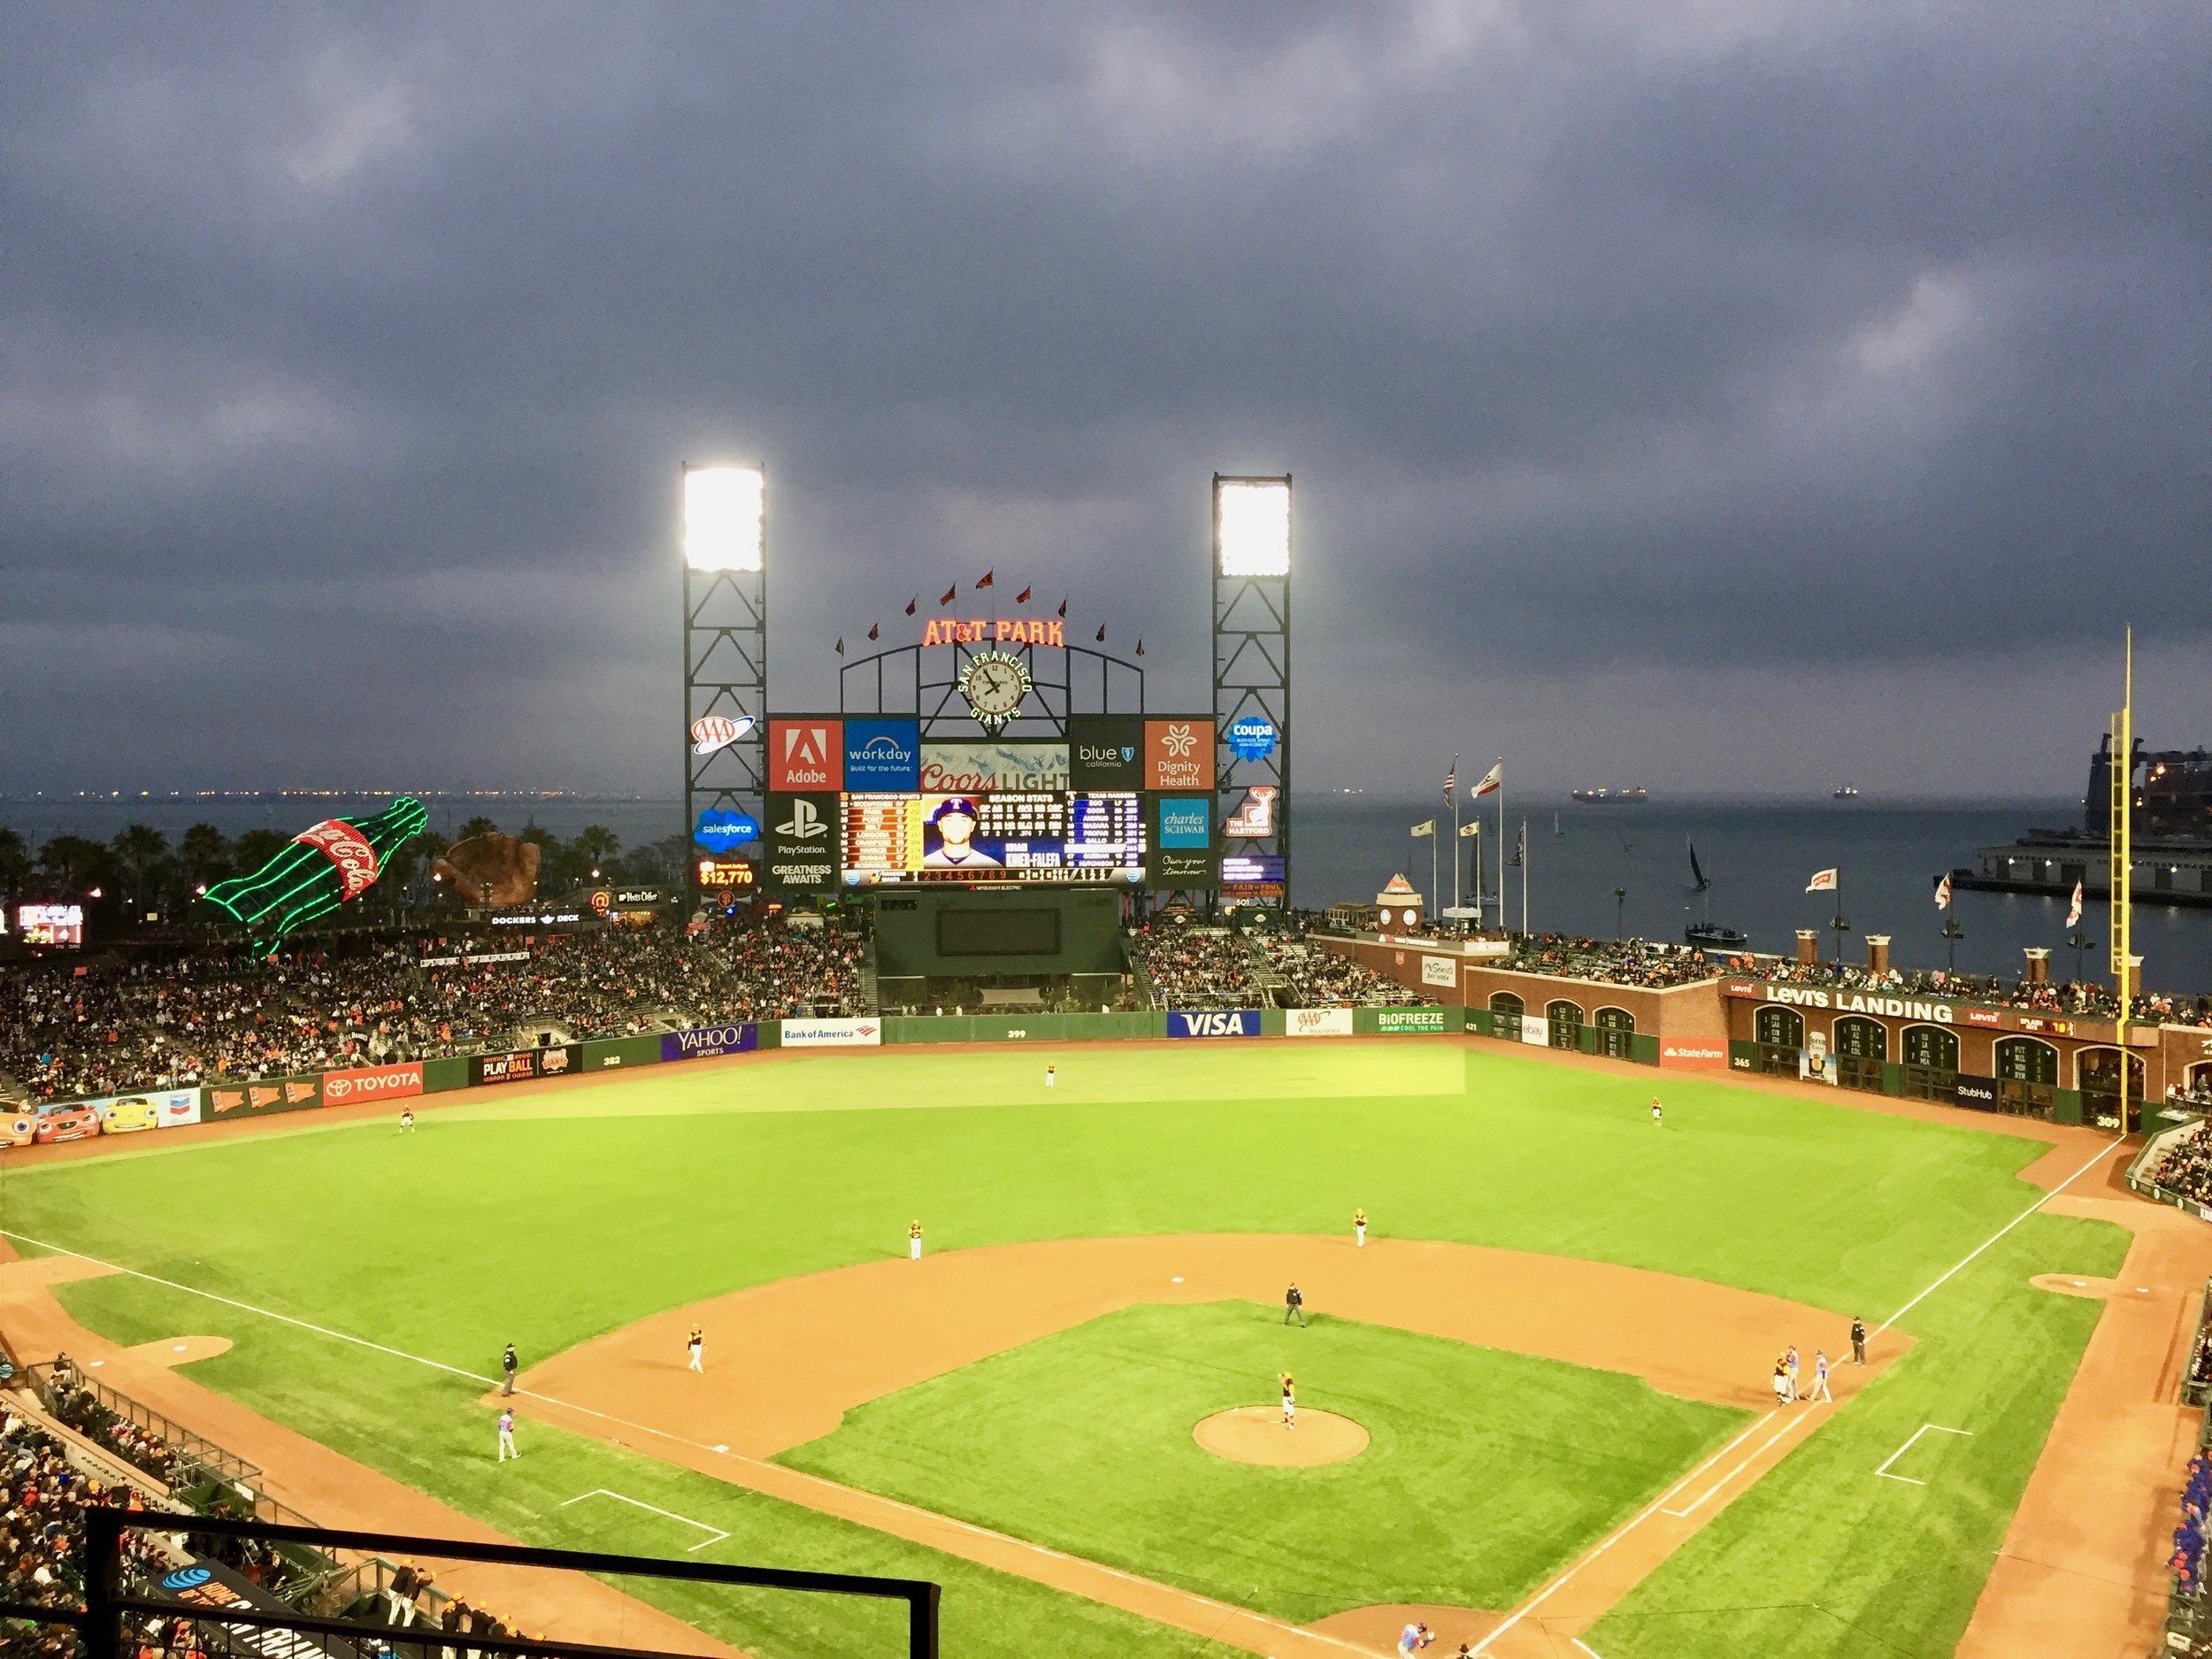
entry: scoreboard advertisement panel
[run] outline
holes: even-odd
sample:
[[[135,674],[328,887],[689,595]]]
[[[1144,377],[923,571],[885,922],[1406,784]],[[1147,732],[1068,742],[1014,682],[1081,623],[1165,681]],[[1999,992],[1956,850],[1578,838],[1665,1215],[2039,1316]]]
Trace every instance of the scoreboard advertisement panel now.
[[[1143,801],[1133,792],[1061,790],[956,794],[847,793],[841,805],[841,864],[845,885],[856,887],[921,882],[1031,882],[1141,884],[1144,876],[1146,841]]]

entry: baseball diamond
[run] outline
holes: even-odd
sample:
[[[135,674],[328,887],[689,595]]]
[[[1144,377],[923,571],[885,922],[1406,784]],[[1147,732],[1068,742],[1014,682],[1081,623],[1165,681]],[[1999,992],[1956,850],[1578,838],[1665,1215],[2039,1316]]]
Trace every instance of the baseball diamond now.
[[[526,1541],[925,1578],[944,1586],[945,1650],[963,1654],[1379,1654],[1415,1609],[1440,1641],[1506,1656],[1579,1644],[1599,1655],[2054,1653],[2138,1596],[2051,1545],[2099,1481],[2098,1438],[2130,1433],[2115,1386],[2170,1362],[2131,1348],[2171,1322],[2206,1266],[2193,1217],[2115,1194],[2114,1143],[2085,1129],[1850,1097],[1786,1079],[1672,1079],[1655,1131],[1643,1073],[1624,1064],[1433,1031],[1416,1037],[1050,1044],[1052,1085],[1034,1044],[781,1048],[426,1096],[410,1134],[383,1101],[9,1153],[5,1332],[27,1359],[65,1351],[80,1374],[251,1460],[271,1495],[326,1525],[388,1525],[415,1505]],[[727,1650],[792,1656],[901,1651],[892,1614],[797,1607],[669,1583],[653,1603]],[[602,1633],[645,1611],[611,1589],[563,1611],[565,1630]],[[1768,1378],[1786,1348],[1803,1356],[1802,1391],[1778,1402]],[[491,1418],[508,1407],[519,1456],[488,1456]],[[1831,1365],[1832,1399],[1809,1400],[1816,1353]],[[1284,1285],[1299,1286],[1305,1325],[1282,1319]],[[511,1398],[498,1369],[504,1342],[521,1356]],[[1295,1372],[1295,1426],[1275,1396]]]

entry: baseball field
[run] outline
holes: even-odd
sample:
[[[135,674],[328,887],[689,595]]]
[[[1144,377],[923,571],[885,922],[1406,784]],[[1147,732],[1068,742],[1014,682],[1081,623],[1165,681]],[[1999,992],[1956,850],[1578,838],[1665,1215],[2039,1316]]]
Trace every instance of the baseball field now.
[[[381,1116],[269,1120],[243,1133],[166,1133],[99,1156],[22,1164],[0,1177],[0,1224],[30,1270],[56,1250],[87,1258],[46,1278],[124,1393],[156,1393],[157,1349],[202,1355],[161,1372],[323,1448],[365,1483],[288,1499],[319,1520],[358,1523],[402,1487],[521,1541],[933,1578],[941,1583],[949,1654],[1170,1655],[1386,1652],[1407,1609],[1499,1657],[1579,1651],[1611,1659],[1952,1654],[1967,1627],[2100,1314],[2099,1302],[2036,1286],[2037,1275],[2114,1276],[2130,1237],[2108,1221],[2031,1207],[2096,1155],[2094,1141],[2003,1133],[2006,1125],[1426,1039],[771,1054],[424,1102],[413,1133]],[[844,1599],[665,1587],[659,1604],[720,1643],[769,1659],[902,1652],[895,1610]],[[1772,1362],[1786,1345],[1837,1361],[1833,1402],[1777,1404]],[[509,1340],[521,1355],[518,1462],[494,1461],[498,1359]],[[1854,1315],[1876,1333],[1867,1366],[1847,1363]],[[1278,1379],[1294,1375],[1301,1427],[1281,1426]],[[704,1373],[685,1367],[691,1325],[706,1330]],[[1307,1323],[1285,1323],[1294,1279]]]

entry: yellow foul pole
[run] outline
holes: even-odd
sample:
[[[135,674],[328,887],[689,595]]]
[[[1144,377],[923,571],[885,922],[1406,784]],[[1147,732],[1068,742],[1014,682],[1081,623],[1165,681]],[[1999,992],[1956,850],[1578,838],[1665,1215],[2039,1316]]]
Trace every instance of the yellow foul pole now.
[[[2108,892],[2110,958],[2119,1004],[2115,1036],[2119,1053],[2119,1120],[2122,1135],[2126,1133],[2131,1071],[2127,1031],[2131,987],[2132,662],[2132,626],[2126,634],[2123,705],[2112,717]]]

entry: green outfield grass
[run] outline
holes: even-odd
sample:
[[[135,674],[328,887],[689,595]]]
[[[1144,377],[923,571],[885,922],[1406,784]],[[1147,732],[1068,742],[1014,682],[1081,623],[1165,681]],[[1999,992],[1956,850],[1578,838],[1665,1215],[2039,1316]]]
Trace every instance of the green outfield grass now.
[[[1405,1041],[782,1056],[731,1067],[666,1067],[543,1094],[433,1105],[405,1139],[388,1122],[288,1125],[257,1135],[13,1170],[0,1194],[7,1229],[488,1375],[509,1338],[534,1360],[651,1312],[738,1287],[902,1252],[907,1219],[924,1217],[933,1249],[1041,1238],[1195,1231],[1334,1232],[1363,1203],[1380,1233],[1509,1246],[1619,1262],[1757,1289],[1879,1321],[2018,1214],[2033,1195],[2016,1176],[2043,1148],[1967,1118],[1937,1125],[1714,1081],[1554,1064],[1537,1056]],[[2028,1291],[2030,1271],[2112,1272],[2125,1239],[2103,1224],[2036,1217],[1905,1319],[1919,1347],[1761,1484],[1756,1504],[1735,1507],[1609,1620],[1606,1656],[1747,1650],[1778,1615],[1712,1609],[1793,1606],[1783,1635],[1794,1656],[1950,1651],[2095,1317],[2096,1305]],[[961,1654],[1190,1653],[1191,1640],[579,1440],[503,1482],[471,1384],[177,1292],[110,1279],[64,1291],[87,1324],[131,1340],[197,1330],[238,1344],[194,1375],[343,1451],[529,1540],[574,1542],[581,1524],[558,1500],[607,1486],[730,1529],[726,1557],[941,1577],[967,1626]],[[1870,1471],[1923,1419],[1977,1429],[1937,1481],[1922,1489],[1870,1479]],[[768,1657],[852,1653],[840,1629],[772,1628],[725,1610],[713,1627]],[[1655,1131],[1644,1106],[1655,1086],[1666,1094],[1668,1127]],[[1041,1090],[1045,1061],[1059,1063],[1061,1087]]]
[[[1227,1303],[1129,1308],[851,1410],[838,1432],[786,1454],[781,1462],[1301,1623],[1353,1608],[1395,1601],[1508,1608],[1740,1429],[1750,1413],[1658,1394],[1637,1378],[1320,1315],[1306,1329],[1283,1325],[1279,1308]],[[1368,1449],[1345,1463],[1308,1469],[1264,1468],[1222,1460],[1194,1442],[1193,1425],[1229,1406],[1270,1403],[1272,1380],[1286,1370],[1297,1376],[1301,1406],[1348,1415],[1370,1432]]]

